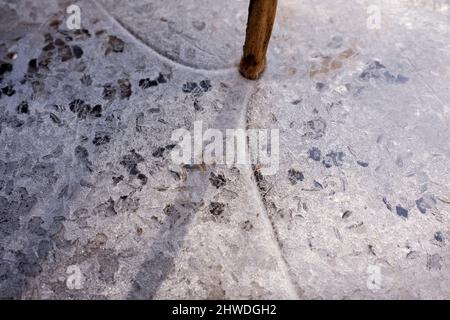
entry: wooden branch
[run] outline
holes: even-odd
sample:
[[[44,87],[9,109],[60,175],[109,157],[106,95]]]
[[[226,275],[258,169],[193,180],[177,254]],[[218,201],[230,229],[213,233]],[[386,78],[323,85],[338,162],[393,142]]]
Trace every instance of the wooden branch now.
[[[252,80],[258,79],[261,75],[265,68],[266,62],[266,54],[276,13],[277,0],[250,0],[249,11],[246,33],[246,37],[243,56],[240,65],[240,73],[245,77]]]

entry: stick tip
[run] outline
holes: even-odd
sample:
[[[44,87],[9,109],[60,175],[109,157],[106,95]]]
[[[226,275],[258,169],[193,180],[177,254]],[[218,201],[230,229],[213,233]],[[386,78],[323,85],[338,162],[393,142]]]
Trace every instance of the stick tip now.
[[[257,63],[252,55],[249,56],[245,56],[241,59],[239,71],[240,71],[241,75],[248,79],[252,80],[256,80],[260,78],[264,71],[266,66],[266,61],[265,57],[264,60]]]

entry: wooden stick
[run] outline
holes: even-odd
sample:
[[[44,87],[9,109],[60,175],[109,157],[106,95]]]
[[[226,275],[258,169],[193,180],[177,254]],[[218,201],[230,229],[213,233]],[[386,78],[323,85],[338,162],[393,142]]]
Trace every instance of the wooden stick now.
[[[240,65],[240,73],[245,77],[252,80],[258,79],[261,75],[265,68],[266,62],[266,54],[276,13],[277,0],[250,0],[248,20],[246,32],[246,38],[243,51],[243,56]]]

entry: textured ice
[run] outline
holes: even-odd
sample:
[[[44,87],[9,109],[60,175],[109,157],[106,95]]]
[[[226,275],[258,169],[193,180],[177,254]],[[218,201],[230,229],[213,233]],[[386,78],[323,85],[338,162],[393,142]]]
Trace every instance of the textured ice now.
[[[367,28],[369,1],[281,1],[268,54],[268,70],[258,82],[245,81],[237,71],[245,30],[248,1],[186,0],[132,1],[112,0],[80,1],[82,30],[68,30],[66,26],[68,1],[46,0],[37,2],[0,0],[0,298],[75,299],[301,299],[450,298],[450,223],[450,111],[450,2],[442,1],[378,1],[382,21],[379,30]],[[179,128],[193,129],[194,121],[202,121],[205,128],[271,128],[280,130],[280,170],[273,176],[263,176],[254,165],[174,165],[169,155],[173,147],[172,132]]]

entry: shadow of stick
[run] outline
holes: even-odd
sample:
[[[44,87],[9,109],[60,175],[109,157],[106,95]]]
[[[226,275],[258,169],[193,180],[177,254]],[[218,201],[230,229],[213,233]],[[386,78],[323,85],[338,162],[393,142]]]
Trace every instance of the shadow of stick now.
[[[209,176],[212,169],[208,166],[204,170],[197,169],[189,169],[186,181],[173,204],[169,207],[168,214],[158,234],[157,239],[151,245],[149,249],[149,256],[142,265],[132,284],[132,288],[128,294],[127,299],[153,299],[161,285],[173,270],[175,266],[174,262],[179,250],[182,246],[187,233],[196,213],[204,204],[203,199],[209,187]],[[215,119],[208,125],[212,128],[219,129],[246,128],[247,101],[249,96],[255,88],[255,84],[240,77],[236,71],[236,77],[230,87],[238,89],[226,96],[223,108]]]

